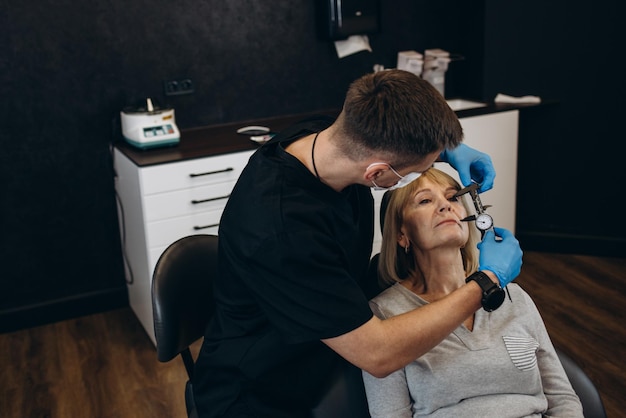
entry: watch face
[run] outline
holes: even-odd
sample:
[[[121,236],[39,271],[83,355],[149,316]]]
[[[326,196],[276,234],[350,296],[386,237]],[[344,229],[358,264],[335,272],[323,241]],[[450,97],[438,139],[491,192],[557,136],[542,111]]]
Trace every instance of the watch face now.
[[[491,312],[496,309],[500,307],[505,299],[505,293],[504,289],[498,287],[494,289],[488,294],[483,296],[482,303],[483,308],[488,312]]]
[[[487,230],[493,226],[493,220],[492,218],[489,214],[483,213],[479,215],[478,215],[475,221],[477,228],[482,231],[486,231]]]

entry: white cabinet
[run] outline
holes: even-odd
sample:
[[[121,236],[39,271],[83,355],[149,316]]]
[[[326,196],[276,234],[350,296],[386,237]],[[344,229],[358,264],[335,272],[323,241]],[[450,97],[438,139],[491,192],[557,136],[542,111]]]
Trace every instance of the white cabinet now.
[[[160,255],[169,244],[184,236],[196,234],[217,234],[219,222],[224,206],[237,179],[252,154],[252,150],[142,167],[138,166],[121,151],[115,147],[114,160],[116,176],[116,190],[118,197],[118,211],[130,305],[151,339],[155,343],[151,296],[151,283],[153,271]]]
[[[464,144],[490,155],[496,171],[496,177],[493,189],[480,195],[483,204],[492,206],[486,210],[494,219],[495,227],[503,227],[515,233],[517,169],[518,136],[519,110],[510,110],[501,112],[485,114],[477,116],[460,118],[464,133]],[[383,192],[374,192],[376,212],[373,254],[379,253],[382,238],[379,221],[379,211],[380,203]],[[445,163],[436,163],[435,166],[453,176],[458,182],[459,178],[457,172]]]

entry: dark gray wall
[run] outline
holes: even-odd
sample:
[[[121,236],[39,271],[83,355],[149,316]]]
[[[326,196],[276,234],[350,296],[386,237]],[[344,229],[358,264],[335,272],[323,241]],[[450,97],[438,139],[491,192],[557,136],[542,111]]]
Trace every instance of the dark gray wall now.
[[[623,220],[621,201],[626,180],[624,119],[626,87],[620,56],[626,32],[622,14],[617,8],[618,2],[606,0],[592,2],[550,1],[505,2],[488,0],[486,5],[484,85],[486,98],[493,98],[499,92],[515,95],[533,94],[559,102],[549,108],[523,112],[521,118],[518,189],[517,234],[523,248],[565,253],[579,253],[623,257],[626,253],[626,224]]]
[[[127,304],[109,148],[116,135],[116,118],[123,107],[146,97],[174,106],[180,129],[340,107],[348,83],[371,70],[375,62],[394,68],[398,50],[440,48],[468,57],[451,65],[447,87],[449,95],[479,94],[482,59],[482,2],[469,6],[458,0],[433,2],[404,0],[382,5],[382,33],[370,37],[373,53],[363,52],[339,60],[332,43],[316,39],[315,1],[190,1],[98,0],[82,2],[66,0],[4,0],[0,9],[0,145],[0,331],[47,322]],[[195,84],[196,94],[165,99],[162,88],[163,79],[191,78]]]
[[[446,81],[447,95],[490,100],[499,92],[515,95],[535,94],[559,102],[552,106],[521,112],[518,231],[524,249],[624,256],[626,234],[618,200],[625,179],[622,120],[624,88],[618,40],[625,39],[623,25],[612,1],[602,0],[578,6],[564,0],[554,2],[444,1],[401,0],[382,3],[382,33],[370,37],[374,53],[364,52],[339,60],[331,43],[316,39],[314,1],[142,1],[4,0],[0,12],[0,332],[127,305],[123,273],[109,147],[116,137],[115,124],[120,109],[148,96],[174,107],[180,129],[339,107],[349,82],[380,64],[393,68],[398,50],[442,48],[466,57],[451,64]],[[162,92],[163,79],[192,78],[197,93],[165,100]]]

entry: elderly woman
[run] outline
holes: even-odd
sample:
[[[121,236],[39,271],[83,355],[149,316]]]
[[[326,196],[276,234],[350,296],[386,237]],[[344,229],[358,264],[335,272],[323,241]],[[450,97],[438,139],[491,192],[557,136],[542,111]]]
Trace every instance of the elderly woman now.
[[[516,284],[510,283],[507,288],[509,296],[498,310],[491,312],[480,310],[470,317],[440,344],[402,369],[384,378],[378,378],[363,372],[371,417],[558,417],[582,417],[582,407],[566,376],[539,313],[529,295]],[[466,278],[477,270],[479,233],[473,224],[462,221],[470,213],[464,199],[454,196],[462,188],[452,177],[432,167],[406,187],[392,192],[385,217],[382,247],[379,264],[379,276],[389,287],[369,303],[372,309],[379,318],[389,318],[441,299],[465,283]],[[485,239],[493,239],[493,235],[487,234]]]

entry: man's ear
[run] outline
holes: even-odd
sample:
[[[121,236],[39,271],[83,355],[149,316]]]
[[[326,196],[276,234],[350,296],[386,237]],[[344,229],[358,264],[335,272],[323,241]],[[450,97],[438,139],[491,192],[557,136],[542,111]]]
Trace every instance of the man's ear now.
[[[388,170],[388,165],[384,163],[373,163],[367,167],[364,176],[364,178],[368,181],[372,182],[370,181],[374,180],[386,171]]]

